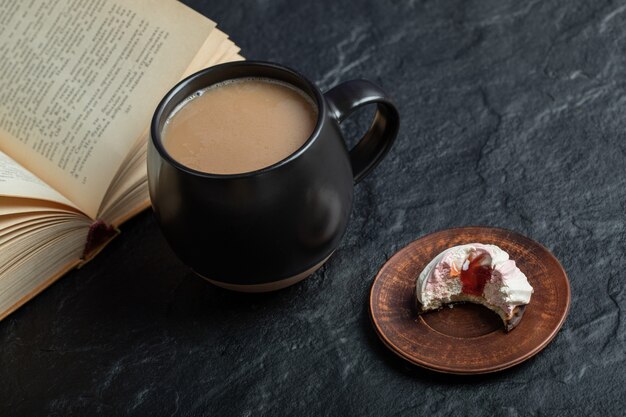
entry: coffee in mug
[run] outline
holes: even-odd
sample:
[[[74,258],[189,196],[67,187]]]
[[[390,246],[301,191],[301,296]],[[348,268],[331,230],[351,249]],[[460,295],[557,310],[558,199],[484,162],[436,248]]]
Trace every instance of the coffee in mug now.
[[[311,98],[298,88],[287,83],[267,78],[240,78],[221,82],[196,92],[180,104],[169,117],[163,129],[163,146],[174,159],[195,170],[215,174],[234,174],[255,171],[269,166],[289,156],[301,147],[312,134],[317,120],[317,107]]]

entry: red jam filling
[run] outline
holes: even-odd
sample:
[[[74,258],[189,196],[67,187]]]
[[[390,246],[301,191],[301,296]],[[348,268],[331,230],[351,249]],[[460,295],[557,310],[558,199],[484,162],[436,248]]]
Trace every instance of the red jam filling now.
[[[486,282],[491,278],[491,273],[492,271],[490,265],[491,260],[488,254],[483,253],[470,260],[468,266],[464,265],[460,274],[460,278],[462,285],[462,291],[467,294],[478,296],[482,296]]]

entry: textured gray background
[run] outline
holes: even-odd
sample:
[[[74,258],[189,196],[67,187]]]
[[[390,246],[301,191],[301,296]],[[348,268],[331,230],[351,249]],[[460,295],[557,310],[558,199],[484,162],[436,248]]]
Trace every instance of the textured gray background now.
[[[347,79],[363,77],[379,82],[396,99],[403,121],[398,141],[385,161],[356,188],[351,223],[340,248],[323,269],[301,284],[268,296],[245,296],[216,289],[196,277],[172,255],[148,212],[124,226],[122,236],[82,270],[75,270],[0,324],[0,415],[213,415],[217,416],[302,415],[497,415],[508,416],[623,415],[626,404],[626,293],[625,289],[626,133],[626,1],[544,1],[430,1],[306,2],[229,0],[188,2],[216,21],[242,48],[246,58],[278,61],[303,72],[325,89]],[[431,231],[462,225],[492,225],[516,230],[544,244],[560,259],[572,282],[572,310],[561,332],[546,350],[526,363],[499,374],[466,378],[434,374],[405,364],[385,349],[370,327],[366,302],[372,278],[389,256],[409,242]],[[347,129],[354,137],[371,115],[364,111]]]

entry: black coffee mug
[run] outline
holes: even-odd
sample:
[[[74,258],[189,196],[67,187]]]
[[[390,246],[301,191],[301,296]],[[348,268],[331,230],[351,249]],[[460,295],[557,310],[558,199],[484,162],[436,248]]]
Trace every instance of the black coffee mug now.
[[[392,145],[399,127],[399,115],[393,103],[379,87],[366,80],[347,81],[324,94],[310,81],[295,71],[272,63],[245,61],[214,66],[193,74],[175,86],[159,104],[152,119],[148,149],[148,178],[151,201],[156,218],[166,239],[178,257],[198,274],[219,286],[240,291],[270,291],[288,286],[308,276],[323,264],[338,246],[347,226],[353,200],[353,184],[363,178],[381,161]],[[270,166],[256,171],[229,175],[222,175],[200,172],[185,166],[173,159],[164,148],[161,135],[164,124],[177,105],[197,91],[226,80],[249,77],[262,77],[281,81],[299,88],[317,104],[318,114],[315,129],[304,145],[288,157]],[[377,112],[369,131],[349,152],[338,125],[356,109],[371,103],[377,104]]]

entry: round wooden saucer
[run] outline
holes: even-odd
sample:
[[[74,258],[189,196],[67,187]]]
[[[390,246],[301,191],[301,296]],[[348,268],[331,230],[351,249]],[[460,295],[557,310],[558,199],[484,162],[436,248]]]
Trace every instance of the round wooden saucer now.
[[[566,274],[559,262],[546,248],[531,239],[509,230],[487,227],[464,227],[435,232],[411,243],[389,259],[379,272],[372,285],[370,296],[370,312],[374,327],[384,344],[396,354],[412,363],[435,371],[458,374],[475,374],[499,371],[523,362],[539,352],[553,339],[563,324],[570,305],[570,288]],[[499,316],[482,306],[471,304],[458,304],[418,316],[415,307],[415,286],[417,277],[430,260],[445,249],[458,245],[477,242],[497,245],[507,252],[525,274],[535,291],[519,325],[509,333],[505,333],[503,324]]]

